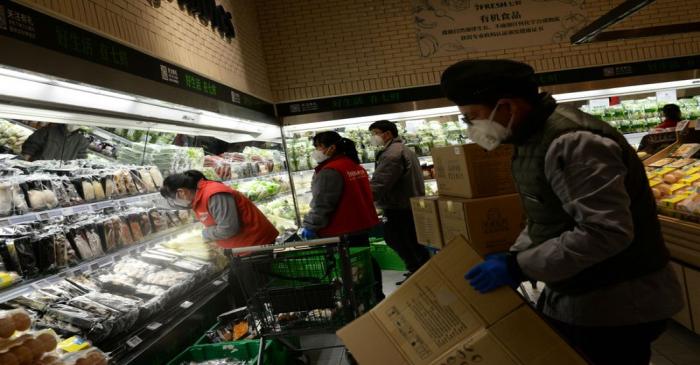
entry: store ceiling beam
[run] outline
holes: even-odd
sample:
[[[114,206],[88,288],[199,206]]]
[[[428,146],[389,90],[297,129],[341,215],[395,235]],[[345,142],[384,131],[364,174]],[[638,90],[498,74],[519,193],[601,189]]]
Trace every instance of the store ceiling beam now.
[[[700,32],[700,22],[694,22],[692,23],[688,23],[667,25],[625,30],[611,31],[599,33],[591,42],[600,42],[624,39],[629,39],[665,35],[686,33],[693,32]]]
[[[601,33],[607,28],[617,23],[638,11],[644,7],[655,1],[653,0],[626,0],[621,4],[583,28],[570,38],[572,44],[582,44],[592,42]]]

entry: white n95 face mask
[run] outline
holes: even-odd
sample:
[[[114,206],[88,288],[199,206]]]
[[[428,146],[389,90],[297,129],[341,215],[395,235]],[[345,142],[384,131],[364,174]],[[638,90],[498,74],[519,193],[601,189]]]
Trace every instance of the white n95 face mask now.
[[[501,143],[509,137],[512,133],[511,128],[513,121],[513,117],[511,117],[507,127],[493,120],[494,115],[500,104],[497,104],[488,119],[479,119],[470,121],[471,124],[467,130],[469,138],[474,142],[486,150],[491,151],[498,147]]]
[[[323,151],[318,150],[314,150],[311,155],[312,159],[313,159],[319,164],[323,162],[329,158]]]
[[[385,145],[383,138],[379,135],[373,135],[371,138],[371,143],[373,146],[380,147]]]

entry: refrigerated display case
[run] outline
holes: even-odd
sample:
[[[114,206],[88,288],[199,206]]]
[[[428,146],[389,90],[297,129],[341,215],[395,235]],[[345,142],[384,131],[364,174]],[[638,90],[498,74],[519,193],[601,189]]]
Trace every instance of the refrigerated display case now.
[[[22,307],[32,312],[38,327],[50,328],[66,339],[81,338],[110,353],[114,363],[164,363],[193,341],[198,328],[213,321],[215,315],[229,309],[225,278],[228,261],[219,250],[211,249],[201,238],[200,227],[189,211],[172,209],[157,192],[167,175],[190,169],[203,170],[212,178],[237,188],[268,213],[280,232],[280,240],[297,229],[295,216],[284,218],[278,202],[291,197],[291,185],[279,126],[266,117],[256,120],[215,113],[114,92],[9,68],[0,67],[0,210],[0,308]],[[45,128],[49,124],[81,125],[79,133],[89,140],[88,158],[83,160],[25,161],[20,158],[22,142],[38,128]],[[209,155],[203,146],[173,145],[176,135],[217,137],[237,152]]]

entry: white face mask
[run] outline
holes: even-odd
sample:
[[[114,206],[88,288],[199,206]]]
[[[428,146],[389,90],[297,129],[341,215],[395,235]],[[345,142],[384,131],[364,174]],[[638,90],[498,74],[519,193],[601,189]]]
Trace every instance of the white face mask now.
[[[384,146],[385,143],[384,140],[381,135],[373,135],[371,138],[371,144],[374,146],[379,147]]]
[[[183,208],[188,209],[186,208],[191,208],[192,204],[190,201],[184,199],[176,198],[173,201],[172,205],[179,208]]]
[[[497,104],[488,119],[484,119],[470,120],[471,124],[468,129],[468,137],[474,142],[486,150],[491,151],[498,147],[501,143],[509,137],[512,133],[511,128],[513,121],[512,116],[507,127],[493,120],[495,114],[499,104]]]
[[[319,164],[323,162],[329,158],[323,151],[318,150],[314,150],[311,155],[312,159],[313,159]]]

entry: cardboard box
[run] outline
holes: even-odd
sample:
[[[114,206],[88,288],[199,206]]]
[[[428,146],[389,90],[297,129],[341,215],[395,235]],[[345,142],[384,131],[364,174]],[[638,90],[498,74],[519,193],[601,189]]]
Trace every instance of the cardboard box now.
[[[481,330],[450,350],[434,363],[442,365],[453,364],[486,364],[509,365],[518,365],[519,363],[514,359],[510,353],[488,330]]]
[[[689,305],[687,293],[686,282],[685,278],[684,267],[677,263],[671,261],[671,265],[675,272],[680,284],[683,297],[684,307],[681,312],[678,313],[672,318],[676,321],[687,328],[693,331],[693,326],[691,318]]]
[[[491,253],[506,251],[515,241],[522,230],[524,223],[524,214],[519,194],[510,194],[501,196],[472,199],[449,198],[443,197],[438,200],[438,205],[443,241],[448,242],[461,235],[465,237],[479,255],[484,256]]]
[[[559,346],[563,341],[552,337],[553,331],[530,310],[512,289],[504,287],[487,294],[478,294],[463,277],[464,273],[482,260],[462,236],[451,242],[394,292],[369,312],[336,332],[361,365],[381,364],[442,365],[463,356],[465,345],[471,353],[478,352],[480,364],[488,365],[531,364],[545,364],[539,361],[557,360],[549,364],[585,364],[571,348]],[[508,333],[511,331],[527,333],[525,335]],[[514,328],[521,325],[529,328]],[[565,358],[567,362],[556,362]]]
[[[690,315],[695,333],[700,334],[700,271],[695,270],[688,267],[684,267],[683,270],[685,274],[685,280],[687,291]]]
[[[412,211],[415,223],[415,228],[418,242],[424,245],[437,248],[443,248],[443,242],[437,203],[438,197],[415,197],[411,199]]]
[[[511,172],[511,161],[514,148],[510,145],[503,145],[490,152],[474,144],[465,145],[433,148],[432,153],[438,189],[441,196],[449,196],[467,198],[475,198],[516,193],[516,189]]]
[[[576,351],[572,348],[530,307],[523,305],[488,329],[510,352],[522,365],[550,365],[554,364],[581,365],[587,364]]]

